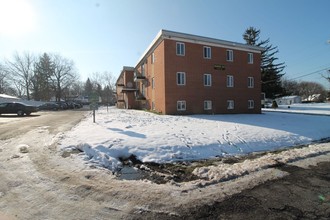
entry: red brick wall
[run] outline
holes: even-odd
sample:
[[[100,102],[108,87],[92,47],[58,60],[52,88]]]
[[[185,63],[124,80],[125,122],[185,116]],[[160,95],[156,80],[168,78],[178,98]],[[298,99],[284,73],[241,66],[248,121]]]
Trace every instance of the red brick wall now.
[[[254,52],[254,64],[247,64],[248,51],[233,50],[234,56],[234,61],[230,62],[226,61],[226,48],[215,47],[211,47],[212,53],[212,59],[203,59],[203,45],[184,42],[185,44],[185,56],[176,56],[176,41],[172,40],[164,40],[165,50],[165,72],[166,77],[165,86],[166,105],[165,114],[185,114],[208,113],[260,113],[260,95],[261,91],[260,82],[260,54]],[[182,86],[176,84],[176,72],[186,72],[186,85]],[[212,87],[204,87],[203,76],[206,72],[212,75]],[[187,107],[186,112],[178,112],[176,104],[178,100],[185,100]],[[227,75],[234,75],[234,88],[227,88],[226,83]],[[212,111],[204,111],[204,100],[212,100]],[[232,110],[227,110],[227,100],[234,100],[236,107]],[[248,88],[248,77],[254,77],[254,89]],[[225,65],[226,70],[215,70],[213,66],[217,64]],[[248,109],[248,99],[254,100],[254,109]]]
[[[147,56],[145,64],[145,75],[147,79],[145,82],[145,92],[146,102],[137,102],[139,108],[144,108],[151,110],[153,101],[155,105],[155,111],[165,114],[201,114],[205,113],[209,114],[214,113],[261,113],[260,93],[261,93],[260,53],[253,53],[253,64],[248,64],[248,51],[244,51],[233,49],[234,57],[234,62],[226,61],[226,48],[217,47],[211,46],[212,54],[211,59],[203,59],[203,47],[208,45],[189,43],[185,42],[185,56],[176,56],[176,40],[165,39],[154,49],[155,59],[154,63],[151,62],[151,53]],[[182,86],[176,84],[176,72],[185,72],[186,76],[186,85]],[[203,76],[207,73],[212,75],[212,87],[204,86]],[[177,100],[185,100],[187,109],[182,112],[177,110]],[[228,88],[227,86],[227,75],[234,75],[234,88]],[[204,110],[204,100],[212,100],[212,110]],[[234,100],[234,109],[230,110],[227,109],[227,100]],[[254,77],[254,88],[248,88],[248,77]],[[254,109],[248,109],[248,100],[254,100]],[[218,70],[214,69],[214,65],[225,65],[225,70]],[[141,91],[143,83],[139,82],[136,87]],[[152,90],[152,77],[155,81],[155,88]],[[141,72],[141,65],[136,68]]]
[[[166,114],[165,109],[165,87],[164,62],[165,64],[164,55],[164,42],[161,42],[159,46],[153,51],[155,59],[154,63],[151,63],[152,51],[148,56],[144,62],[145,70],[146,81],[142,82],[137,82],[136,84],[138,89],[142,92],[142,85],[144,82],[145,88],[145,92],[146,102],[139,102],[141,108],[145,108],[152,111],[152,101],[155,105],[155,111],[161,113]],[[155,85],[154,90],[152,87],[152,78],[154,78]],[[141,74],[141,65],[136,67]]]

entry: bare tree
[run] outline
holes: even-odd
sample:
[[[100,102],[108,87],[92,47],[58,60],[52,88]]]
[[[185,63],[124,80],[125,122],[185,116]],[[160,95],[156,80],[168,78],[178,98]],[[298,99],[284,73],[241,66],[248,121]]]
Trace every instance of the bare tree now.
[[[94,89],[97,89],[97,85],[101,85],[103,89],[104,88],[108,86],[112,89],[116,88],[115,87],[116,78],[112,75],[112,73],[106,71],[102,73],[98,72],[93,72],[89,78],[90,78],[91,82],[93,85]]]
[[[285,95],[297,95],[299,94],[298,85],[299,83],[297,81],[284,79],[282,81],[282,85],[284,92]]]
[[[102,76],[100,72],[94,72],[90,75],[89,79],[90,77],[91,82],[93,85],[93,89],[95,90],[97,89],[97,85],[103,85],[103,81]]]
[[[114,104],[115,102],[115,95],[114,97],[116,86],[115,87],[116,81],[116,79],[111,72],[104,72],[102,76],[104,83],[104,100],[106,100],[107,104]]]
[[[83,89],[84,87],[83,82],[79,81],[77,81],[71,85],[70,86],[69,91],[70,89],[71,94],[75,95],[73,96],[78,96],[82,94],[83,94]]]
[[[77,81],[78,77],[73,61],[65,58],[57,54],[56,55],[52,55],[52,59],[54,67],[54,71],[51,77],[50,78],[52,82],[53,87],[55,91],[56,97],[56,101],[60,101],[61,98],[63,98],[64,93],[71,85]]]
[[[325,78],[330,84],[330,69],[328,70],[327,71],[326,75],[323,75],[322,73],[322,77]]]
[[[314,95],[318,95],[318,93],[321,100],[319,101],[322,101],[326,96],[326,91],[322,84],[315,82],[308,82],[304,81],[300,82],[292,80],[283,80],[282,82],[282,86],[284,90],[286,95],[298,95],[302,97],[303,99],[307,99],[313,96]]]
[[[307,99],[312,96],[318,94],[320,95],[321,102],[326,96],[326,91],[323,86],[319,83],[313,82],[303,82],[305,81],[298,83],[298,87],[299,95],[303,97],[303,99]]]
[[[6,79],[7,73],[4,66],[1,63],[0,65],[0,95],[1,93],[5,93],[5,92],[7,85]]]
[[[13,96],[14,95],[18,97],[23,97],[25,93],[25,90],[24,83],[23,83],[19,81],[14,80],[13,82],[12,80],[12,84],[14,87],[13,92]]]
[[[6,60],[6,66],[9,76],[11,80],[16,86],[18,88],[24,88],[25,92],[21,94],[18,94],[21,96],[25,94],[26,95],[28,100],[30,99],[30,93],[31,79],[33,76],[33,71],[35,59],[33,55],[27,52],[26,52],[22,55],[20,55],[16,52],[13,57],[13,61]]]
[[[111,72],[103,72],[102,77],[104,83],[104,87],[107,87],[107,85],[112,92],[113,90],[114,92],[115,88],[116,79]]]
[[[112,74],[112,73],[106,71],[102,73],[98,72],[96,72],[92,73],[86,82],[85,91],[86,92],[91,89],[86,89],[92,86],[92,90],[98,94],[102,99],[102,102],[104,102],[108,103],[113,102],[113,94],[115,89],[115,85],[116,79]]]

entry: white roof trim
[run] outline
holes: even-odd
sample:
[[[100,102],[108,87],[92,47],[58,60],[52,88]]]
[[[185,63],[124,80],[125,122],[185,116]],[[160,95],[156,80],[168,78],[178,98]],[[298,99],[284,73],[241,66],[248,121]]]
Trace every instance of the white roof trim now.
[[[212,38],[200,36],[189,34],[182,33],[165,30],[162,30],[163,36],[165,38],[169,39],[180,40],[184,42],[188,42],[202,44],[207,46],[209,45],[213,46],[231,48],[241,50],[243,49],[247,51],[259,52],[260,53],[263,49],[263,48],[256,46],[240,43],[229,41]]]
[[[177,32],[162,29],[162,30],[159,31],[157,35],[142,55],[140,59],[138,61],[136,66],[140,64],[142,60],[146,57],[152,48],[158,46],[158,42],[159,43],[164,39],[169,39],[177,41],[193,43],[201,44],[207,46],[221,47],[224,48],[239,50],[251,52],[260,53],[264,50],[264,48],[256,46],[240,43],[212,38],[195,35]]]

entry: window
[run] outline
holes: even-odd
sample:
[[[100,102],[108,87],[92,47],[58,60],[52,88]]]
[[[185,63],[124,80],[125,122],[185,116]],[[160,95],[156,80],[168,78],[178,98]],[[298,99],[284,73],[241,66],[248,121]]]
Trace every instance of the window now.
[[[183,72],[177,72],[177,85],[185,85],[185,73]]]
[[[234,109],[234,101],[232,100],[227,100],[227,109]]]
[[[184,56],[185,54],[185,44],[183,43],[177,42],[176,45],[176,53],[177,55]]]
[[[253,64],[253,53],[248,53],[248,64]]]
[[[204,110],[211,110],[212,108],[212,101],[208,100],[207,100],[205,101],[204,102]]]
[[[226,53],[226,59],[227,61],[231,61],[232,63],[233,59],[233,50],[227,50]]]
[[[227,87],[234,87],[234,77],[231,75],[227,75]]]
[[[206,59],[211,59],[211,47],[204,46],[203,49],[203,57]]]
[[[204,74],[204,86],[211,86],[212,84],[212,78],[211,74]]]
[[[248,109],[254,109],[254,100],[248,100]]]
[[[153,90],[155,87],[155,81],[153,76],[152,81],[152,83],[151,84]]]
[[[186,101],[177,101],[177,110],[180,111],[185,111],[186,109]]]
[[[144,76],[145,76],[145,69],[144,62],[141,66],[141,75]]]
[[[254,88],[254,78],[252,77],[248,77],[248,88]]]
[[[155,62],[155,58],[154,51],[151,56],[151,63],[153,64]]]
[[[155,110],[155,104],[152,100],[152,110]]]

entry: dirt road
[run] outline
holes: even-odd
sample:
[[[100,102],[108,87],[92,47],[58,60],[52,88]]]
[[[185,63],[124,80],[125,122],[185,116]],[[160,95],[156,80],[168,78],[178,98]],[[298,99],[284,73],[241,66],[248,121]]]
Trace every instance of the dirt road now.
[[[330,215],[330,153],[326,151],[320,154],[315,154],[310,157],[288,163],[270,167],[219,183],[208,184],[203,180],[197,180],[179,183],[172,180],[165,184],[156,184],[146,180],[130,181],[120,180],[106,169],[98,168],[92,164],[83,161],[81,156],[73,155],[64,158],[57,143],[63,137],[64,133],[82,119],[86,113],[82,111],[61,111],[59,112],[41,112],[36,116],[19,118],[15,117],[0,117],[0,219],[30,219],[243,219],[328,219]],[[323,144],[325,149],[330,149],[330,144]]]

